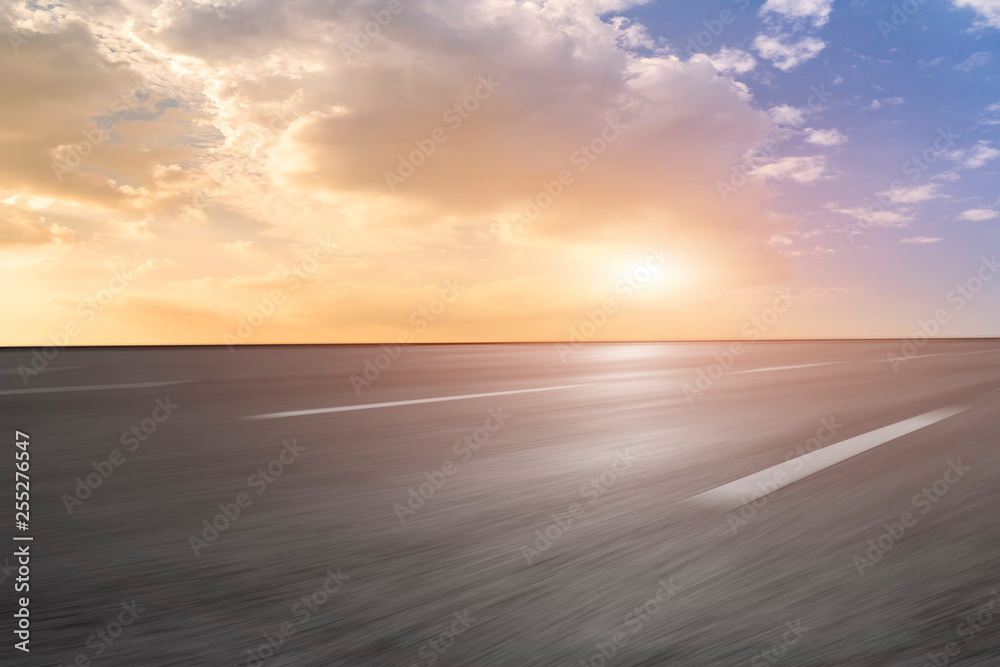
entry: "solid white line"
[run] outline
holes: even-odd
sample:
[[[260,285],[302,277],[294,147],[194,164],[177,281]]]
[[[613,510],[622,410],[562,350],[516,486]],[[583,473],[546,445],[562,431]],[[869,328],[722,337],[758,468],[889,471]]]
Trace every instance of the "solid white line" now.
[[[558,390],[586,386],[590,383],[539,388],[461,395],[399,401],[381,403],[353,405],[272,413],[243,417],[248,420],[257,420],[330,413],[410,405],[498,396]]]
[[[952,406],[923,414],[828,446],[761,471],[690,498],[686,502],[720,504],[728,509],[736,508],[759,497],[765,496],[806,477],[871,449],[968,410],[969,406]]]
[[[906,360],[935,357],[942,356],[958,356],[957,354],[951,353],[937,353],[933,354],[921,355],[916,355],[905,357],[901,357],[901,359]],[[872,363],[883,363],[896,361],[898,359],[888,358],[886,359],[880,359],[872,361]]]
[[[947,356],[953,357],[958,356],[964,356],[981,354],[995,352],[1000,352],[1000,350],[987,350],[985,351],[978,351],[962,353],[939,353],[923,355],[916,355],[909,357],[902,357],[903,360]],[[879,359],[871,361],[871,363],[882,363],[895,361],[895,359]]]
[[[6,390],[0,391],[0,395],[11,395],[32,394],[55,393],[89,391],[95,391],[159,387],[184,383],[193,382],[192,380],[156,382],[122,384],[96,385],[63,387],[18,389],[14,390]]]
[[[807,364],[765,368],[731,372],[730,374],[737,374],[752,373],[770,371],[790,369],[811,367],[840,364],[845,362],[822,362],[818,363]]]
[[[993,350],[979,351],[974,352],[958,353],[953,354],[950,356],[966,356],[971,355],[988,353],[995,352],[1000,352],[997,348]]]

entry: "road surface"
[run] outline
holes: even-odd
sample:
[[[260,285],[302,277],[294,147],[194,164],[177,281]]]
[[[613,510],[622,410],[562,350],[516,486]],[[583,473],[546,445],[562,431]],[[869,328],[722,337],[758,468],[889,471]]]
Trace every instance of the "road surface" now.
[[[31,349],[0,351],[0,401],[4,478],[12,481],[16,430],[30,435],[31,514],[29,530],[16,532],[10,493],[0,515],[6,536],[30,536],[30,655],[13,649],[14,570],[4,561],[4,665],[235,666],[486,666],[599,665],[994,666],[1000,663],[1000,341],[939,341],[906,355],[899,341],[807,342],[708,343],[547,345],[433,345],[385,349],[374,346],[73,349],[59,351],[36,376],[17,372],[32,363]]]

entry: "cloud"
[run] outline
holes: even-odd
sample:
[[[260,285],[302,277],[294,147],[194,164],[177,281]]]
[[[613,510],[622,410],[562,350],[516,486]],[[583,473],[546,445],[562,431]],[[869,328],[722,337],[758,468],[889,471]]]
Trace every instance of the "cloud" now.
[[[885,227],[905,227],[910,222],[914,220],[908,209],[890,210],[869,210],[861,206],[845,209],[828,206],[833,212],[848,216],[866,225]]]
[[[992,116],[984,118],[980,121],[980,124],[993,126],[1000,125],[1000,115],[1000,103],[996,103],[988,106],[985,110],[986,114],[992,114]]]
[[[893,203],[908,204],[912,204],[919,203],[939,198],[945,197],[945,195],[939,193],[940,183],[931,183],[922,185],[900,188],[879,193]]]
[[[806,139],[807,142],[817,145],[830,147],[845,144],[848,140],[847,136],[843,134],[836,129],[830,129],[826,130],[807,128],[808,135]]]
[[[985,165],[989,161],[1000,157],[1000,150],[992,147],[988,141],[980,141],[970,152],[969,156],[965,160],[964,165],[969,168],[978,168]]]
[[[250,261],[261,258],[262,254],[260,248],[251,241],[243,240],[236,241],[222,244],[221,249],[227,254],[237,258],[243,261]]]
[[[786,72],[793,69],[802,63],[815,57],[827,46],[824,41],[815,37],[805,37],[795,42],[790,34],[771,36],[761,34],[754,39],[754,47],[763,58],[770,60],[775,67]]]
[[[947,61],[949,59],[945,56],[941,56],[929,61],[918,60],[918,66],[922,69],[926,69],[935,67]]]
[[[982,140],[969,149],[957,149],[946,154],[948,158],[960,164],[967,169],[974,169],[982,167],[988,162],[1000,156],[1000,150],[992,147],[992,142],[986,140]]]
[[[776,124],[785,126],[798,127],[804,123],[807,116],[807,109],[793,107],[789,105],[780,105],[769,109],[768,114]]]
[[[0,203],[0,252],[17,246],[44,246],[50,244],[67,244],[75,242],[75,236],[72,230],[56,223],[47,223],[45,217],[36,211],[21,209],[9,203]]]
[[[968,59],[954,66],[954,69],[962,71],[971,71],[972,69],[986,65],[990,63],[992,59],[992,54],[988,52],[978,52],[969,57]]]
[[[943,240],[943,238],[937,237],[931,237],[917,236],[919,237],[906,238],[901,240],[900,243],[913,244],[929,244],[938,242]]]
[[[970,8],[974,10],[980,19],[980,26],[989,26],[1000,29],[1000,0],[952,0],[955,7],[962,8]]]
[[[733,72],[737,74],[743,74],[752,70],[756,67],[757,61],[750,53],[739,49],[733,49],[725,47],[715,54],[709,57],[710,62],[721,72]]]
[[[828,21],[833,5],[833,0],[767,0],[760,10],[760,15],[776,14],[785,19],[800,20],[811,20],[815,27],[821,27]]]
[[[128,144],[93,141],[87,133],[95,130],[92,118],[108,118],[121,125],[120,112],[111,110],[129,91],[143,85],[139,74],[106,59],[94,34],[82,23],[70,22],[56,31],[36,34],[16,51],[8,44],[0,50],[0,89],[4,90],[5,100],[0,110],[0,177],[6,190],[72,198],[107,207],[128,207],[142,192],[122,189],[100,171],[69,168],[61,173],[54,168],[59,157],[66,159],[73,153],[87,152],[89,156],[101,157],[110,152],[126,153]],[[150,163],[142,154],[130,154],[129,158],[139,170]],[[140,112],[141,104],[136,104],[131,111],[133,120]],[[6,32],[0,20],[0,32]]]
[[[866,109],[872,110],[876,110],[888,105],[897,106],[905,103],[905,98],[901,97],[891,97],[893,98],[875,99],[871,103]]]
[[[972,209],[964,211],[957,219],[960,221],[968,221],[979,222],[992,220],[1000,217],[1000,213],[996,211],[988,209]]]
[[[813,157],[786,157],[756,168],[749,173],[778,180],[786,180],[804,184],[815,182],[824,176],[826,169],[825,157],[820,156]]]
[[[449,321],[427,335],[445,339],[522,336],[561,337],[568,328],[550,312],[569,284],[599,276],[575,292],[578,300],[598,302],[621,277],[613,272],[579,271],[661,244],[690,266],[695,285],[672,307],[677,318],[642,309],[622,318],[622,335],[694,337],[723,327],[723,314],[703,315],[698,304],[730,290],[766,287],[789,281],[795,267],[766,242],[782,229],[768,215],[768,184],[757,178],[739,190],[740,206],[721,200],[716,184],[730,177],[729,160],[764,141],[774,124],[731,75],[749,72],[755,57],[734,48],[687,61],[653,49],[642,25],[613,15],[641,3],[618,0],[570,0],[542,3],[443,0],[410,3],[361,48],[354,41],[371,18],[370,1],[162,3],[154,13],[141,3],[66,3],[51,11],[23,9],[33,37],[17,54],[0,48],[0,82],[10,99],[0,110],[0,177],[9,190],[52,201],[35,210],[19,204],[0,223],[21,250],[44,253],[47,260],[18,273],[0,262],[0,281],[24,280],[32,290],[4,296],[0,304],[24,314],[26,332],[62,314],[23,308],[19,299],[39,302],[46,292],[77,298],[85,288],[80,276],[103,279],[109,257],[170,259],[147,284],[138,282],[93,333],[109,342],[222,342],[223,329],[259,291],[287,286],[281,266],[294,266],[318,238],[330,233],[348,252],[311,275],[258,335],[331,342],[393,336],[427,290],[458,274],[471,286]],[[51,168],[105,118],[111,119],[110,138],[92,149],[61,184]],[[806,184],[823,174],[822,158],[794,158],[761,167],[761,175]],[[392,191],[385,177],[429,144],[418,168]],[[563,189],[532,223],[520,228],[528,200],[539,201],[555,188]],[[141,85],[152,92],[122,118],[115,105]]]

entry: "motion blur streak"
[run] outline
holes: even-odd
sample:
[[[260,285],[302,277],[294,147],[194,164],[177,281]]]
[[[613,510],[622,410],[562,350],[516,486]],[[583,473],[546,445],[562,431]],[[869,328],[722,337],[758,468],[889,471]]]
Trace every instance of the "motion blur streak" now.
[[[756,342],[691,405],[681,388],[728,343],[586,344],[564,364],[553,344],[412,346],[359,398],[348,380],[374,346],[293,347],[65,349],[60,372],[33,377],[32,389],[88,387],[89,391],[18,394],[19,376],[0,372],[0,416],[11,443],[15,429],[30,434],[32,455],[32,651],[29,656],[4,645],[3,665],[68,665],[83,653],[98,666],[424,666],[673,665],[918,666],[943,661],[964,666],[1000,665],[1000,623],[985,617],[1000,581],[996,510],[1000,503],[999,342],[934,340],[897,372],[881,361],[900,346],[898,341]],[[804,475],[741,512],[738,532],[720,507],[691,506],[686,500],[811,453],[821,462],[825,448],[955,405],[966,409]],[[59,497],[113,453],[130,427],[148,416],[154,400],[168,395],[179,408],[70,516]],[[143,611],[113,643],[90,647],[87,640],[114,620],[125,600]],[[458,457],[452,446],[482,426],[491,409],[506,419],[472,456]],[[519,549],[555,525],[558,536],[528,564]],[[221,535],[195,558],[187,539],[218,521]],[[30,350],[0,350],[0,369],[16,369]],[[299,462],[275,463],[282,441],[299,443]],[[393,508],[420,493],[419,510],[400,522]],[[617,452],[629,452],[630,468],[609,482]],[[246,416],[302,411],[296,418],[247,421]],[[251,475],[272,477],[263,494],[247,483]],[[335,594],[322,586],[332,573],[344,573]],[[379,410],[308,411],[387,403]],[[581,502],[581,492],[599,483],[604,492]],[[12,480],[13,456],[3,455],[3,474]],[[3,527],[13,526],[10,503],[3,503]],[[437,397],[467,398],[416,404]]]

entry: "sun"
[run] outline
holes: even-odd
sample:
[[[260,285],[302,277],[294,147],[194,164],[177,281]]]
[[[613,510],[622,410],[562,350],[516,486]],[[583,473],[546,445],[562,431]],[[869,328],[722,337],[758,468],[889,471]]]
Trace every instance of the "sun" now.
[[[628,259],[617,262],[617,271],[623,282],[636,292],[640,292],[649,289],[657,289],[671,286],[675,284],[677,279],[677,264],[669,254],[659,249],[651,249],[644,256],[633,256]]]

